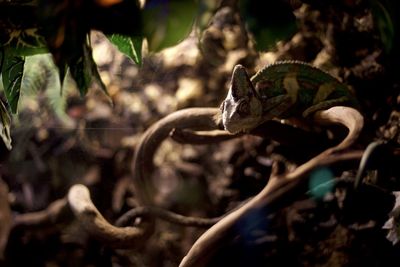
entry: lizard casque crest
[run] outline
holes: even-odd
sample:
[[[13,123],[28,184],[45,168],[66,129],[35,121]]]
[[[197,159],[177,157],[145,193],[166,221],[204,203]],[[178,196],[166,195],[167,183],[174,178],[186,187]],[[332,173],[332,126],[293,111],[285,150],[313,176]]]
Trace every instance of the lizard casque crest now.
[[[282,61],[267,66],[258,72],[250,79],[244,67],[240,65],[236,65],[233,71],[230,87],[227,96],[221,105],[222,120],[225,130],[234,133],[251,130],[266,121],[275,118],[301,117],[306,118],[317,111],[327,109],[334,106],[347,106],[358,107],[357,101],[348,87],[329,74],[306,63],[295,61]]]

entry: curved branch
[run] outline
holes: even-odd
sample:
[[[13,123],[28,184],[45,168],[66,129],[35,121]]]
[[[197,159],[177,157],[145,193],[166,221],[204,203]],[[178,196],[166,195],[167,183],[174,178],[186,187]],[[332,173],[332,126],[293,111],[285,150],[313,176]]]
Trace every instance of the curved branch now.
[[[261,211],[264,217],[269,213],[273,212],[278,208],[288,204],[293,197],[305,192],[309,174],[314,168],[325,166],[344,161],[354,160],[358,161],[362,155],[362,151],[354,151],[339,155],[329,154],[323,153],[312,159],[298,168],[293,172],[289,174],[271,177],[268,183],[260,193],[239,209],[229,214],[216,224],[205,232],[195,243],[191,248],[178,267],[207,266],[214,253],[220,248],[238,235],[236,231],[240,220],[255,212]]]
[[[370,163],[371,162],[373,157],[377,158],[376,157],[377,154],[384,154],[382,153],[386,147],[386,143],[385,143],[381,141],[375,141],[371,143],[370,143],[365,150],[365,151],[361,160],[354,182],[354,189],[358,189],[362,181],[364,174],[366,171],[367,167]],[[383,156],[385,155],[381,155],[379,156]]]
[[[294,170],[291,173],[271,176],[268,183],[260,193],[242,207],[228,215],[204,233],[195,243],[181,262],[180,267],[206,266],[213,255],[223,244],[234,238],[238,234],[235,230],[239,221],[254,212],[261,211],[264,216],[273,211],[278,207],[287,204],[289,200],[288,196],[293,197],[294,193],[303,193],[307,189],[303,187],[309,176],[309,173],[316,168],[329,165],[343,161],[358,160],[362,157],[363,151],[356,151],[339,154],[337,153],[353,144],[358,137],[363,127],[363,118],[357,110],[345,107],[335,107],[316,113],[315,118],[318,122],[325,123],[338,123],[344,125],[349,131],[346,137],[341,143],[334,147],[326,150]]]
[[[275,120],[271,120],[265,122],[261,125],[251,131],[250,134],[253,135],[274,140],[282,144],[288,145],[297,148],[295,149],[310,148],[321,149],[321,144],[331,143],[330,142],[325,135],[314,132],[307,131],[301,128],[296,128],[289,124],[284,124]],[[187,129],[174,129],[170,134],[171,138],[178,143],[191,144],[210,144],[224,141],[239,137],[244,135],[244,133],[232,134],[226,131],[221,130],[209,131],[194,131]]]
[[[228,132],[223,130],[205,131],[196,131],[180,129],[176,129],[176,128],[171,131],[170,136],[173,140],[179,143],[186,144],[201,145],[208,144],[217,143],[229,140],[238,137],[244,134],[232,134]]]
[[[90,193],[87,187],[80,184],[78,184],[71,187],[68,194],[68,202],[73,212],[81,225],[90,235],[92,237],[110,246],[120,248],[130,247],[130,248],[141,245],[143,241],[147,239],[149,234],[153,230],[148,227],[143,228],[143,229],[135,227],[116,227],[107,222],[103,216],[100,213],[93,203],[90,197]]]
[[[68,204],[66,198],[62,198],[54,201],[45,209],[40,211],[21,214],[16,215],[13,220],[13,228],[20,227],[32,227],[44,225],[53,224],[58,221],[60,217],[68,212]]]
[[[221,127],[215,120],[220,111],[218,108],[189,108],[177,111],[165,117],[154,124],[144,133],[135,152],[132,167],[133,179],[137,196],[143,205],[151,206],[155,189],[148,179],[153,172],[154,167],[152,159],[158,147],[164,139],[171,135],[177,142],[184,142],[193,144],[218,142],[227,140],[241,135],[234,135],[228,134],[224,131],[215,131]],[[338,123],[343,125],[349,129],[349,134],[342,143],[336,146],[336,150],[348,147],[356,140],[363,126],[363,118],[357,110],[347,107],[334,107],[327,110],[317,112],[314,119],[319,123]],[[310,134],[302,130],[286,125],[281,124],[275,121],[269,121],[252,131],[252,134],[270,138],[285,143],[292,143],[303,147],[315,144],[322,140],[314,135],[310,139]],[[210,132],[195,132],[195,130],[206,130]]]
[[[126,225],[136,217],[150,216],[159,218],[172,223],[185,226],[200,227],[209,227],[213,225],[219,221],[223,217],[211,218],[201,218],[184,216],[161,208],[153,207],[138,207],[133,209],[132,209],[127,212],[120,217],[115,223],[117,226],[121,226]]]
[[[324,124],[340,124],[344,126],[348,129],[348,133],[341,143],[332,148],[336,151],[342,150],[347,148],[355,142],[359,136],[363,128],[364,124],[364,119],[358,110],[350,107],[340,106],[336,106],[325,110],[319,111],[314,114],[314,119],[317,123]]]
[[[179,110],[165,117],[154,124],[143,134],[138,146],[135,151],[132,167],[133,178],[135,193],[138,199],[143,206],[151,206],[153,202],[152,197],[154,194],[155,188],[149,181],[154,169],[153,157],[158,147],[164,139],[168,137],[173,129],[184,129],[188,128],[192,130],[217,130],[219,127],[214,118],[219,111],[219,108],[189,108],[187,109]]]
[[[339,123],[348,128],[349,132],[345,139],[338,145],[323,152],[299,167],[289,174],[272,177],[266,187],[256,197],[240,208],[225,217],[199,238],[182,262],[180,266],[205,266],[209,258],[226,239],[233,238],[235,224],[253,210],[288,201],[284,197],[296,190],[299,191],[301,185],[306,179],[309,172],[317,167],[345,160],[358,159],[362,156],[360,152],[338,155],[332,154],[346,148],[354,142],[360,133],[363,125],[363,117],[354,109],[343,107],[334,107],[328,110],[318,112],[315,116],[316,121],[320,123]],[[142,204],[151,206],[154,187],[146,178],[150,177],[154,168],[152,158],[161,142],[168,137],[174,128],[180,134],[184,129],[197,130],[217,130],[219,126],[214,119],[219,112],[219,108],[192,108],[175,112],[155,123],[145,132],[135,152],[133,163],[133,179],[137,196]],[[206,136],[207,140],[213,140],[222,136],[226,137],[223,133],[212,136]],[[193,133],[186,140],[199,136],[204,139],[204,136]],[[271,131],[266,134],[272,134],[276,131]],[[257,130],[252,133],[257,134]]]

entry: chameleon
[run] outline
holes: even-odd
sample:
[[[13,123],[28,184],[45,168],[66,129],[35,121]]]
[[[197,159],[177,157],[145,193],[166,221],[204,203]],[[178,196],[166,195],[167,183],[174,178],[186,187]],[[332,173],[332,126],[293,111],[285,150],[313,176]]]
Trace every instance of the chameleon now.
[[[220,106],[221,112],[222,122],[224,129],[231,133],[248,132],[255,128],[267,120],[296,117],[308,119],[317,111],[324,110],[336,106],[348,106],[359,109],[359,105],[355,96],[350,90],[348,86],[326,72],[307,63],[299,61],[278,61],[263,68],[250,78],[242,65],[236,65],[233,71],[229,90],[227,96]]]

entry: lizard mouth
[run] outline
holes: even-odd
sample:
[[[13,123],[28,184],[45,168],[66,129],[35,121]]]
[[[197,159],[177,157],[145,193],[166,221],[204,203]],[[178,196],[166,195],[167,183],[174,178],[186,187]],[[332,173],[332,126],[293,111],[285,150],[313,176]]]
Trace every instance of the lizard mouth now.
[[[225,123],[224,125],[224,129],[230,133],[233,134],[243,133],[247,133],[257,126],[263,121],[259,119],[261,118],[259,117],[253,117],[255,118],[250,117],[249,118],[235,122]]]

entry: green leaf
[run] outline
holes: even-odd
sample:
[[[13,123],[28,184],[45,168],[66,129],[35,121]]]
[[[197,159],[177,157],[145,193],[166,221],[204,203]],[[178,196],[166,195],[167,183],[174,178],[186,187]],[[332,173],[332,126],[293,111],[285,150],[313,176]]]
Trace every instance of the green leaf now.
[[[22,80],[21,85],[20,102],[24,96],[33,96],[38,95],[40,91],[46,91],[51,88],[57,90],[60,95],[60,84],[55,82],[53,77],[56,77],[58,83],[58,74],[57,69],[53,62],[51,54],[47,53],[49,54],[44,54],[29,56],[25,58],[24,74]]]
[[[8,51],[6,50],[4,54],[3,64],[1,74],[2,72],[2,79],[5,93],[7,100],[12,112],[16,113],[17,109],[20,92],[21,82],[23,74],[25,58],[20,56],[16,56]]]
[[[144,33],[148,41],[150,51],[159,51],[164,48],[172,46],[183,40],[190,32],[198,11],[199,10],[198,1],[192,0],[188,0],[184,1],[180,0],[171,0],[167,1],[163,0],[147,0],[143,12],[143,19]]]
[[[3,68],[5,54],[5,50],[4,47],[0,47],[0,74]],[[1,85],[3,85],[2,83]]]
[[[372,8],[372,12],[374,19],[375,24],[380,34],[381,40],[385,48],[386,52],[390,52],[393,46],[395,37],[395,29],[392,17],[389,11],[391,7],[389,2],[384,2],[387,6],[376,0],[371,2]]]
[[[26,57],[25,62],[24,73],[21,85],[21,90],[19,104],[20,107],[24,107],[25,102],[40,95],[40,97],[46,96],[51,111],[54,112],[58,119],[64,123],[70,125],[72,121],[65,111],[67,96],[68,94],[64,92],[60,92],[61,86],[57,69],[52,59],[52,55],[48,53],[49,54],[43,54]],[[66,86],[65,90],[70,90],[71,86]]]
[[[91,75],[92,81],[96,83],[105,94],[108,95],[107,87],[105,85],[102,80],[98,70],[97,65],[93,58],[93,55],[92,50],[90,45],[85,45],[84,50],[84,57],[85,67],[90,75]]]
[[[84,60],[83,56],[81,57],[80,57],[76,63],[70,66],[70,71],[71,75],[75,81],[79,91],[81,95],[82,96],[86,95],[87,91],[90,86],[92,81],[92,76],[91,78],[90,72],[85,66]]]
[[[282,0],[278,1],[268,1],[268,9],[260,8],[258,1],[244,0],[240,0],[240,12],[249,31],[253,36],[255,40],[255,46],[258,51],[261,51],[269,49],[275,46],[278,41],[284,40],[289,38],[297,31],[296,19],[290,6],[287,2]]]
[[[11,120],[10,115],[7,110],[3,102],[3,101],[0,100],[0,135],[4,143],[8,150],[11,150],[12,148],[11,142],[12,142],[10,131]]]
[[[106,87],[102,81],[95,62],[92,55],[92,50],[90,44],[89,38],[87,38],[87,42],[83,43],[83,54],[78,58],[74,64],[69,65],[71,75],[74,79],[80,92],[83,97],[87,92],[92,83],[92,82],[96,82],[104,92],[108,95]]]
[[[117,47],[119,51],[123,53],[130,58],[138,65],[140,66],[142,63],[142,56],[141,54],[143,37],[130,37],[119,34],[113,34],[109,36],[107,36],[111,43]]]

